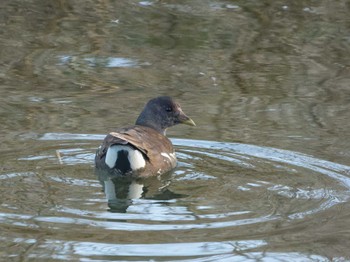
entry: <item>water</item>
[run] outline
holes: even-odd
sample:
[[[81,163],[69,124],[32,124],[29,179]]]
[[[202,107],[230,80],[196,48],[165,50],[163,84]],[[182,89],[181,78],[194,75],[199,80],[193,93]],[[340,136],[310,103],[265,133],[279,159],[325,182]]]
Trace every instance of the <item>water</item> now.
[[[0,260],[7,261],[344,261],[350,260],[349,241],[350,208],[349,113],[349,6],[347,2],[305,1],[292,3],[280,1],[87,1],[83,3],[72,1],[2,1],[0,11],[0,132]],[[170,95],[180,102],[185,113],[196,122],[198,127],[178,126],[167,131],[177,150],[179,165],[172,173],[163,176],[133,181],[112,181],[102,174],[95,174],[93,166],[94,153],[106,133],[118,127],[133,123],[147,100],[159,95]]]
[[[301,261],[316,260],[327,261],[329,252],[315,240],[315,230],[325,224],[332,228],[337,227],[350,198],[350,167],[291,151],[245,144],[183,139],[171,139],[178,150],[179,166],[173,173],[160,177],[119,183],[102,176],[92,176],[93,152],[95,141],[100,141],[104,135],[57,133],[48,133],[31,137],[41,145],[38,151],[31,149],[23,153],[19,159],[25,166],[35,166],[37,170],[29,172],[12,172],[1,175],[1,191],[4,199],[1,211],[1,225],[7,229],[1,240],[7,245],[2,257],[16,257],[19,249],[26,250],[23,255],[30,260],[80,260],[84,261],[133,260],[143,261],[152,258],[158,260],[175,261],[179,259],[189,261],[210,261],[214,260],[233,261],[264,259],[283,260],[296,259]],[[291,245],[300,252],[287,252]]]

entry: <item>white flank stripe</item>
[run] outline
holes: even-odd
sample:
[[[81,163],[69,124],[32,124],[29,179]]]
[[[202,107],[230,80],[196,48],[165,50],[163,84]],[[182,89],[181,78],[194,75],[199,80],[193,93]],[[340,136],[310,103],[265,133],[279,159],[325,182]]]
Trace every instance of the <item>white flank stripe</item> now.
[[[175,153],[168,153],[170,154],[163,152],[160,154],[164,157],[165,157],[171,161],[177,160],[176,159]]]
[[[118,156],[118,152],[122,150],[127,151],[128,153],[128,158],[130,165],[131,169],[134,171],[145,167],[146,163],[144,158],[141,152],[132,148],[128,146],[116,145],[114,145],[108,148],[106,155],[105,162],[110,168],[113,168],[116,162]]]

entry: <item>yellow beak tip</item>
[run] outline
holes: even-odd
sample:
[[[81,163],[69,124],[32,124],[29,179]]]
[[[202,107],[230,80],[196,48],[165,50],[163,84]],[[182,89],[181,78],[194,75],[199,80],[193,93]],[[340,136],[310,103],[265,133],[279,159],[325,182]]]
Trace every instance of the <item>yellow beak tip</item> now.
[[[182,124],[184,124],[192,126],[196,126],[195,122],[190,118],[188,118],[188,119],[182,122]]]

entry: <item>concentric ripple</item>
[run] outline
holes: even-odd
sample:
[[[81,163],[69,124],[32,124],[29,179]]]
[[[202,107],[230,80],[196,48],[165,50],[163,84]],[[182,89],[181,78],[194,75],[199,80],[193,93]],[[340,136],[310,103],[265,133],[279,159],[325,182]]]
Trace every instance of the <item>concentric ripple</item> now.
[[[173,173],[149,179],[124,181],[112,179],[103,174],[93,175],[94,149],[103,135],[48,133],[38,138],[41,148],[29,150],[18,157],[18,171],[0,173],[3,200],[0,213],[0,224],[7,227],[7,233],[0,237],[4,243],[28,249],[28,257],[35,259],[98,261],[135,259],[142,262],[151,259],[171,261],[248,261],[261,260],[328,261],[316,248],[312,251],[302,249],[302,241],[313,241],[310,232],[324,223],[332,223],[339,206],[349,202],[350,167],[291,151],[245,144],[181,139],[172,139],[177,151],[179,165]],[[291,244],[298,247],[299,252],[290,251]],[[16,251],[9,248],[6,255],[15,255]]]

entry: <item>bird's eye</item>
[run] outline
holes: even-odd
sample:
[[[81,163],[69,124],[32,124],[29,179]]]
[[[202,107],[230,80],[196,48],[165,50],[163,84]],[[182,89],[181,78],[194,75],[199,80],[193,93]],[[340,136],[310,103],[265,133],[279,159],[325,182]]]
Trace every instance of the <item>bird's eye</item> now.
[[[165,111],[166,110],[168,112],[172,112],[174,110],[170,107],[166,107]]]

